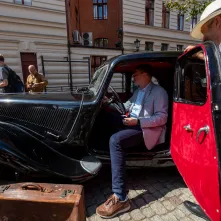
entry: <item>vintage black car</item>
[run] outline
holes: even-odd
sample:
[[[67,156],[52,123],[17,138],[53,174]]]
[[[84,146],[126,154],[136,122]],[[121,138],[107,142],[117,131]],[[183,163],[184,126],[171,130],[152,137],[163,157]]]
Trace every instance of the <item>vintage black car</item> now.
[[[83,181],[97,174],[101,166],[100,160],[109,161],[109,148],[108,144],[109,138],[112,132],[104,119],[112,109],[102,105],[102,98],[106,95],[111,98],[110,102],[114,103],[118,111],[125,115],[122,103],[131,97],[134,87],[132,80],[132,75],[137,65],[145,63],[152,64],[154,71],[154,76],[167,91],[170,98],[170,116],[173,95],[175,64],[180,52],[155,52],[151,53],[140,53],[118,56],[104,63],[96,72],[88,88],[80,88],[75,91],[67,93],[58,92],[60,93],[12,94],[4,94],[0,96],[0,162],[12,167],[19,172],[30,173],[47,173],[67,177],[75,181]],[[137,147],[127,151],[128,166],[158,166],[173,165],[169,148],[171,121],[171,115],[168,121],[167,143],[156,146],[152,151],[148,151],[145,147]]]
[[[176,164],[185,181],[192,191],[202,207],[208,209],[210,217],[220,221],[220,155],[221,141],[220,137],[221,125],[221,117],[220,113],[221,103],[221,65],[220,53],[217,47],[211,41],[197,46],[187,53],[175,52],[156,52],[138,53],[127,55],[122,55],[105,62],[95,73],[89,86],[85,88],[79,88],[71,92],[24,94],[0,94],[0,163],[11,167],[18,172],[32,174],[40,174],[65,177],[78,182],[90,179],[98,173],[103,163],[109,163],[109,148],[108,144],[109,138],[115,129],[109,125],[106,120],[110,111],[118,111],[122,114],[126,114],[122,103],[129,99],[135,89],[132,79],[132,75],[138,65],[143,64],[150,64],[153,68],[154,79],[167,91],[169,98],[169,109],[166,138],[166,142],[155,147],[150,152],[143,146],[139,146],[129,149],[126,154],[127,166],[134,167],[149,166],[160,167],[171,166]],[[115,109],[102,103],[104,96],[108,96]],[[195,55],[199,52],[204,54],[204,59],[200,59]],[[205,196],[209,196],[205,201]]]

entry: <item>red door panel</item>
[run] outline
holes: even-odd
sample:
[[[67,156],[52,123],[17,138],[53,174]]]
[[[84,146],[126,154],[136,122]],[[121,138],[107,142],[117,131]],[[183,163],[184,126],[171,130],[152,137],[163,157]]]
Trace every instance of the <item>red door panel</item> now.
[[[174,102],[173,109],[173,122],[172,129],[171,150],[172,156],[177,167],[187,185],[190,189],[200,205],[209,217],[214,221],[220,221],[221,217],[220,212],[221,208],[220,201],[220,195],[219,172],[217,147],[214,130],[212,110],[212,103],[209,71],[204,68],[207,85],[201,92],[205,89],[205,102],[198,102],[199,97],[203,95],[198,88],[199,86],[196,79],[202,78],[204,77],[199,75],[202,74],[202,65],[199,63],[192,65],[196,68],[191,68],[191,62],[187,69],[183,68],[182,74],[183,84],[180,88],[184,90],[183,95],[181,91],[178,96],[180,98],[179,102]],[[197,66],[200,65],[201,65],[197,70]],[[204,50],[205,56],[207,52]],[[193,76],[197,74],[197,78]],[[185,76],[185,71],[187,72]]]

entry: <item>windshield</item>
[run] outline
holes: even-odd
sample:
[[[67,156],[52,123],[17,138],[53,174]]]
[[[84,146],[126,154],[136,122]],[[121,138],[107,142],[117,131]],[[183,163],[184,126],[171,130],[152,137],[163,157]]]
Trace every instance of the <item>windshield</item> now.
[[[89,87],[89,89],[93,91],[95,95],[97,94],[101,85],[102,81],[103,81],[108,68],[108,65],[107,65],[103,67],[98,69],[94,74],[90,84]]]

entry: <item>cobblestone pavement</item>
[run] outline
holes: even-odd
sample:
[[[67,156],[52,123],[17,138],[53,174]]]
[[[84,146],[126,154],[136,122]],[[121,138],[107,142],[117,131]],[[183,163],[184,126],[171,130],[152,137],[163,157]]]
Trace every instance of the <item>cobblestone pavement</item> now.
[[[112,221],[176,221],[203,221],[203,220],[189,213],[185,208],[182,203],[185,200],[196,201],[189,190],[186,186],[182,178],[175,168],[147,169],[131,169],[127,171],[128,179],[129,198],[130,198],[132,206],[129,212],[109,220]],[[84,184],[85,188],[85,195],[87,214],[87,221],[97,221],[104,220],[96,215],[95,211],[97,206],[107,199],[111,193],[111,173],[109,168],[105,167],[97,177]]]

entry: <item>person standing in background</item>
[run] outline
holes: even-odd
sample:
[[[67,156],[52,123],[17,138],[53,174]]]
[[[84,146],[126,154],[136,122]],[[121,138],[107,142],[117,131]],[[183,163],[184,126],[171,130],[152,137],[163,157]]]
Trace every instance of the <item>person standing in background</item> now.
[[[26,85],[29,92],[43,92],[45,88],[48,84],[48,82],[42,74],[38,73],[34,65],[30,65],[28,68],[30,74],[29,75],[27,78],[27,80]]]
[[[0,54],[0,93],[5,93],[4,87],[5,88],[7,85],[8,87],[8,76],[9,74],[6,68],[4,56]]]

